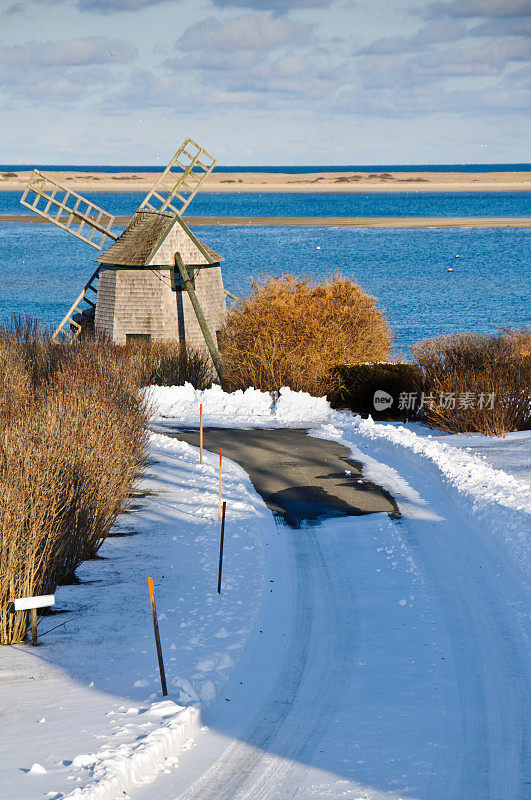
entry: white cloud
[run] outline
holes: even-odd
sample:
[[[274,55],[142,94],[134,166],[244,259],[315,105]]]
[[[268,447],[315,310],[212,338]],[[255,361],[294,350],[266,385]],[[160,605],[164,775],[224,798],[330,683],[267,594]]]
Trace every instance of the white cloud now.
[[[531,36],[531,16],[527,17],[518,17],[496,18],[488,19],[468,29],[467,35],[475,37],[499,37],[514,36],[518,37],[525,36]]]
[[[134,60],[137,54],[137,48],[121,40],[96,37],[81,38],[51,42],[29,42],[23,45],[0,46],[0,64],[9,64],[30,65],[34,67],[79,66],[110,64],[126,64]]]
[[[227,105],[247,103],[248,110],[297,105],[301,107],[309,96],[316,97],[323,95],[325,86],[328,93],[333,94],[338,85],[338,72],[335,68],[337,59],[327,50],[322,50],[310,24],[265,14],[245,14],[222,22],[212,16],[195,24],[184,32],[175,45],[177,55],[164,63],[167,68],[186,76],[187,85],[205,102],[221,103],[220,98],[225,98]]]
[[[29,42],[23,45],[0,46],[0,85],[5,109],[28,107],[39,109],[44,106],[67,107],[78,112],[95,98],[105,94],[110,86],[121,80],[124,67],[134,61],[138,52],[135,47],[121,40],[96,37],[83,38],[51,42]]]
[[[440,49],[431,49],[405,57],[398,52],[384,56],[369,55],[359,61],[358,67],[362,86],[367,89],[390,87],[399,93],[403,91],[404,87],[427,86],[436,98],[441,89],[435,89],[434,84],[443,82],[449,78],[472,79],[482,76],[501,76],[511,63],[526,61],[528,54],[526,42],[519,40],[507,42],[492,40],[484,45],[464,46]]]
[[[456,48],[440,51],[434,51],[423,54],[419,60],[420,68],[438,70],[442,68],[446,74],[450,74],[453,67],[463,68],[469,67],[472,73],[474,65],[478,65],[494,72],[502,72],[509,62],[516,61],[524,61],[529,59],[529,49],[525,41],[507,41],[491,40],[485,44]]]
[[[499,17],[524,16],[531,13],[531,3],[527,0],[452,0],[449,2],[435,2],[430,5],[427,12],[431,16],[438,16],[445,15],[461,17]]]
[[[321,8],[330,6],[334,0],[212,0],[213,4],[221,8],[232,7],[246,8],[255,10],[266,11],[273,11],[286,12],[292,9],[305,8]]]
[[[99,13],[104,13],[140,11],[146,8],[169,2],[169,0],[77,0],[76,6],[83,11],[93,11]]]
[[[3,106],[28,129],[43,108],[63,116],[67,125],[115,126],[138,138],[146,135],[146,119],[151,117],[155,134],[164,127],[200,119],[206,130],[214,118],[233,121],[235,132],[261,131],[262,120],[278,119],[278,132],[291,124],[298,132],[304,119],[311,137],[322,124],[329,132],[352,124],[359,130],[377,129],[382,117],[406,121],[412,132],[423,117],[444,115],[450,123],[504,118],[504,112],[516,119],[525,109],[525,93],[529,79],[524,34],[530,31],[531,20],[524,14],[530,3],[517,0],[418,1],[413,10],[402,0],[381,20],[366,0],[363,5],[347,0],[210,0],[210,15],[201,12],[208,6],[175,0],[38,0],[43,9],[36,12],[37,0],[4,1],[12,10],[7,23],[35,38],[35,20],[45,21],[40,40],[24,44],[0,43],[0,77]],[[60,18],[62,35],[70,30],[75,38],[47,41]],[[378,0],[377,7],[392,6],[389,0]],[[286,143],[281,132],[274,145]],[[389,127],[389,136],[394,142],[395,128]],[[112,35],[89,36],[102,30]],[[364,48],[355,50],[357,43],[366,41]],[[399,30],[413,31],[407,35],[396,35]],[[403,18],[407,26],[394,25]]]
[[[524,109],[522,79],[518,77],[508,80],[507,76],[516,64],[529,61],[529,48],[524,36],[531,22],[523,13],[531,7],[529,0],[453,0],[449,2],[430,3],[427,14],[432,20],[411,35],[379,38],[357,52],[357,67],[363,95],[377,94],[382,104],[391,113],[397,98],[395,113],[400,113],[400,100],[408,114],[436,110],[438,104],[457,115],[490,108],[498,110],[504,106],[519,112]]]
[[[92,12],[100,14],[111,14],[115,12],[135,12],[159,5],[180,2],[180,0],[28,0],[32,3],[39,6],[46,5],[50,6],[59,5],[71,5],[84,12]],[[22,3],[16,3],[18,7]]]
[[[0,83],[6,96],[5,101],[5,109],[28,107],[39,109],[45,106],[59,107],[67,106],[71,111],[84,105],[113,81],[113,72],[103,67],[91,66],[76,72],[59,69],[49,72],[39,67],[18,64],[7,66],[0,64]]]
[[[454,41],[465,36],[466,29],[463,22],[452,20],[445,20],[426,25],[413,35],[380,38],[360,50],[359,53],[379,55],[412,52],[422,49],[429,45]]]
[[[214,51],[203,52],[195,51],[166,60],[165,66],[173,70],[186,72],[190,70],[209,71],[215,71],[221,78],[221,73],[247,71],[268,57],[261,51],[245,50],[231,51]]]
[[[177,41],[176,46],[177,50],[207,52],[213,49],[226,52],[237,51],[267,51],[283,47],[291,47],[306,44],[311,40],[313,28],[311,24],[288,20],[282,17],[275,17],[267,15],[249,14],[239,16],[222,23],[215,17],[207,18],[190,26]]]
[[[10,5],[4,12],[4,16],[9,16],[22,15],[25,9],[24,3],[17,2]]]
[[[137,69],[130,73],[122,84],[108,93],[104,94],[98,102],[98,109],[104,113],[122,115],[134,111],[143,111],[150,108],[159,108],[172,109],[178,114],[198,100],[191,86],[183,84],[182,79],[174,75],[164,75],[143,69]]]

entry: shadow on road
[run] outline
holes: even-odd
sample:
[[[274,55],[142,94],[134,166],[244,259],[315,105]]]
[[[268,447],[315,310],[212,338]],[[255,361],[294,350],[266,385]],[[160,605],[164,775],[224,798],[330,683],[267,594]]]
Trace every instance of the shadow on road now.
[[[400,515],[394,499],[381,488],[363,477],[361,463],[349,459],[349,450],[338,443],[309,436],[306,429],[265,429],[244,430],[211,427],[204,429],[204,448],[212,452],[218,452],[221,447],[225,456],[237,462],[247,473],[254,487],[274,514],[294,529],[319,524],[320,520],[333,517],[352,516],[385,511],[394,517]],[[165,434],[199,447],[199,434],[197,430],[184,429]]]

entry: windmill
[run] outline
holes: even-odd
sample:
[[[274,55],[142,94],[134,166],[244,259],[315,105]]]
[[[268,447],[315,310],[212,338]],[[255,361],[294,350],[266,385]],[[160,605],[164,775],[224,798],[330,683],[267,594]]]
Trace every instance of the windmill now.
[[[236,298],[224,289],[221,272],[222,257],[198,239],[182,219],[183,214],[201,185],[214,168],[216,160],[191,139],[187,137],[139,207],[121,235],[114,233],[115,217],[79,194],[62,186],[35,169],[21,198],[20,203],[101,252],[95,270],[53,334],[54,341],[74,341],[84,326],[92,321],[96,330],[119,344],[148,339],[176,340],[197,347],[207,346],[218,375],[222,368],[215,338],[226,314],[226,297]]]

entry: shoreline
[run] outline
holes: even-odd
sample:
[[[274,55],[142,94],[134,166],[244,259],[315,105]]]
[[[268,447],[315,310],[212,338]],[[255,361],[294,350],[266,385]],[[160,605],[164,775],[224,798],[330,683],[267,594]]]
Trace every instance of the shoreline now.
[[[186,217],[182,219],[190,226],[296,226],[359,228],[393,228],[397,229],[430,228],[526,228],[531,227],[531,217],[513,218],[496,218],[466,217],[456,218],[434,217],[381,217],[337,218],[311,217]],[[29,224],[53,224],[46,219],[37,215],[0,215],[0,222],[11,222]],[[116,216],[114,226],[126,226],[130,221],[132,216]]]
[[[284,173],[217,173],[213,172],[198,191],[217,193],[310,193],[434,192],[531,191],[531,172],[508,172],[476,173],[440,172],[409,173],[398,172],[390,173],[331,173],[327,172],[290,174]],[[111,173],[72,171],[53,171],[44,173],[59,184],[78,192],[149,192],[160,173],[124,172]],[[31,171],[22,171],[15,173],[0,173],[0,191],[22,191],[31,176]]]

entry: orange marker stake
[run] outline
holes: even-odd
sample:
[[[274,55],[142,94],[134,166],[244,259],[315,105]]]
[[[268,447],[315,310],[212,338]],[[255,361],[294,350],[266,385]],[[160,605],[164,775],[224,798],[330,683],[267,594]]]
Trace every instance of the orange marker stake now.
[[[161,683],[163,697],[168,696],[165,674],[161,647],[155,601],[153,581],[152,577],[148,577],[148,583],[152,613],[155,638]]]
[[[203,407],[201,403],[200,405],[200,464],[204,463],[203,462]]]
[[[221,519],[221,486],[222,464],[222,448],[220,448],[219,453],[219,478],[218,501],[218,521],[222,520]]]

